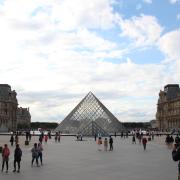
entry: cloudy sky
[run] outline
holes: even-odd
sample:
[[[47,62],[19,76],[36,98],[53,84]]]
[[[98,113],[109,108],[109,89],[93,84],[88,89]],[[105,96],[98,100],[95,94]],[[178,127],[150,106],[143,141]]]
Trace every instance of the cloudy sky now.
[[[155,118],[157,100],[159,91],[167,84],[172,83],[180,84],[180,0],[0,0],[0,83],[4,83],[8,84],[17,91],[19,105],[23,107],[30,107],[32,117],[32,121],[43,121],[60,122],[89,91],[92,91],[117,118],[121,121],[147,121]]]

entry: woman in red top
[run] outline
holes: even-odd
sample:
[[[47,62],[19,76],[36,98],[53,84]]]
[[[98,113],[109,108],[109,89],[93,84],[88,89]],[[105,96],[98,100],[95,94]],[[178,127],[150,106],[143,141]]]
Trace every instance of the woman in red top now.
[[[8,163],[9,159],[10,151],[7,145],[8,144],[5,144],[2,152],[2,158],[3,162],[2,163],[2,173],[4,169],[4,165],[6,162],[6,174],[8,171]]]

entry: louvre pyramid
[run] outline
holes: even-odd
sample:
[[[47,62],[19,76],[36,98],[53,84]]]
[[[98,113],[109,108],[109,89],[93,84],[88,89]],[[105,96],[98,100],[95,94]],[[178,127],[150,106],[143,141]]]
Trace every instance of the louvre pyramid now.
[[[115,116],[106,108],[92,92],[89,92],[73,110],[67,116],[60,124],[55,130],[56,131],[60,131],[64,133],[68,133],[75,134],[80,133],[84,135],[92,135],[100,133],[103,135],[107,135],[116,132],[120,132],[123,128],[122,124],[121,124]]]

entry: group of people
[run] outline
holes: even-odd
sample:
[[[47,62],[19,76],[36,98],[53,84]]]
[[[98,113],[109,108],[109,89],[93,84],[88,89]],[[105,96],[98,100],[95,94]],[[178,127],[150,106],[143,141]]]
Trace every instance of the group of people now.
[[[43,147],[41,142],[38,143],[34,143],[34,147],[31,149],[32,155],[32,156],[31,166],[33,166],[34,160],[35,160],[37,168],[39,165],[39,158],[40,160],[41,165],[43,165]]]
[[[140,145],[142,143],[144,151],[145,149],[146,151],[146,146],[148,141],[146,137],[141,133],[136,134],[135,136],[135,133],[132,137],[132,144],[136,144],[136,137],[138,140]]]
[[[98,150],[101,151],[102,151],[102,145],[104,145],[104,151],[107,151],[108,149],[108,139],[106,138],[105,137],[103,142],[102,137],[98,137],[97,143],[98,145]],[[109,151],[113,151],[113,139],[111,135],[109,138]]]
[[[20,172],[21,162],[22,155],[22,151],[19,144],[19,138],[17,134],[16,133],[15,138],[13,134],[12,134],[10,138],[10,142],[11,146],[13,146],[15,141],[16,146],[14,150],[14,167],[13,172],[17,172],[18,173]],[[35,143],[32,149],[31,148],[32,158],[31,165],[32,167],[35,160],[37,166],[39,166],[39,159],[42,166],[43,164],[43,148],[41,139],[40,137],[39,143]],[[8,173],[9,168],[9,164],[10,150],[7,144],[4,144],[4,147],[2,149],[2,166],[1,171],[3,172],[6,165],[6,171],[4,172]],[[31,139],[29,138],[29,136],[26,136],[26,141]]]
[[[11,147],[12,146],[15,144],[13,143],[18,144],[19,143],[19,139],[18,134],[15,134],[15,138],[14,135],[12,134],[10,138]]]
[[[22,151],[19,145],[20,144],[16,144],[16,147],[14,151],[14,168],[13,172],[16,172],[16,169],[19,174],[20,170],[20,164],[22,155]],[[8,173],[9,165],[9,159],[10,153],[10,149],[9,149],[7,144],[5,144],[3,149],[2,152],[2,168],[1,170],[3,173],[4,169],[5,164],[6,166],[6,173]],[[18,170],[16,167],[17,164]]]

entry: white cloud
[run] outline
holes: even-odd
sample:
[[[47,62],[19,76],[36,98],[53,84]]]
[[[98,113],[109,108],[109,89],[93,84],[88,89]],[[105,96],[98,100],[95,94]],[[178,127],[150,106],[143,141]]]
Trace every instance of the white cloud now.
[[[178,29],[173,31],[172,31],[168,33],[167,33],[160,38],[159,42],[159,46],[160,50],[168,56],[168,58],[175,60],[179,59],[180,61],[180,53],[179,49],[180,45],[180,29]]]
[[[171,5],[172,4],[179,3],[180,1],[180,0],[170,0]]]
[[[169,32],[162,36],[158,43],[159,45],[160,50],[165,54],[167,59],[169,59],[170,63],[170,66],[172,73],[173,71],[172,76],[171,78],[172,82],[179,82],[180,72],[180,53],[179,49],[180,45],[180,29],[176,29],[176,30]]]
[[[177,15],[177,20],[180,20],[180,13],[178,14]]]
[[[122,20],[119,23],[122,30],[122,33],[119,35],[123,36],[128,37],[133,40],[133,44],[135,44],[135,46],[145,46],[154,45],[158,40],[163,30],[163,29],[159,24],[157,20],[154,16],[150,16],[144,15],[143,14],[139,17],[137,17],[135,16],[130,19]]]
[[[160,36],[163,29],[158,23],[157,19],[152,16],[141,15],[140,17],[133,17],[129,19],[122,19],[120,14],[114,13],[111,5],[111,1],[105,0],[74,0],[58,1],[40,0],[30,1],[19,0],[13,1],[7,0],[1,8],[0,19],[0,47],[1,51],[0,58],[0,82],[10,84],[12,88],[17,90],[18,96],[19,104],[23,106],[29,106],[31,111],[33,121],[60,121],[91,89],[120,120],[127,121],[140,120],[142,121],[154,118],[159,88],[168,83],[173,74],[173,71],[167,75],[168,65],[163,63],[157,64],[146,64],[142,65],[134,63],[132,58],[125,61],[129,51],[129,46],[125,48],[121,48],[121,42],[109,40],[101,37],[95,29],[108,31],[110,32],[118,20],[122,31],[121,36],[130,38],[136,47],[144,47],[156,44]],[[174,54],[179,44],[169,47],[165,42],[171,43],[171,38],[179,38],[177,31],[174,35],[168,34],[164,35],[159,43],[162,51],[170,57],[177,58]],[[111,62],[105,62],[106,57],[113,61]],[[114,58],[118,59],[118,63],[113,63]],[[180,66],[178,63],[176,67]]]
[[[152,0],[143,0],[145,3],[152,4]]]

